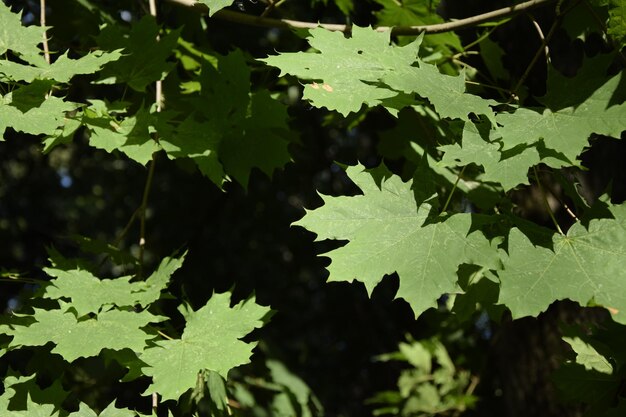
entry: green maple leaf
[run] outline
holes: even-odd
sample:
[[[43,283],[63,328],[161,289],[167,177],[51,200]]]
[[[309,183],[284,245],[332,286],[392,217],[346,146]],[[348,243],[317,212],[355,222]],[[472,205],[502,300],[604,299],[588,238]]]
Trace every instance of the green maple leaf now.
[[[78,321],[73,313],[60,310],[46,310],[36,309],[32,317],[37,321],[27,326],[16,326],[6,333],[14,337],[9,346],[11,348],[26,346],[43,346],[52,341],[56,346],[52,349],[52,353],[57,353],[69,362],[81,357],[97,356],[104,349],[118,350],[129,349],[140,353],[145,346],[146,340],[153,337],[140,329],[151,323],[162,321],[163,317],[155,316],[147,311],[135,312],[116,310],[111,310],[99,313],[97,317]]]
[[[157,129],[161,135],[160,144],[171,158],[189,157],[196,163],[201,172],[221,187],[229,175],[246,187],[251,169],[255,167],[259,168],[269,176],[291,159],[287,150],[291,134],[287,124],[288,116],[285,106],[272,98],[265,89],[250,94],[250,73],[242,52],[234,52],[226,56],[219,57],[217,69],[209,65],[203,66],[200,78],[200,94],[190,100],[196,111],[187,117],[177,127],[169,126],[164,118],[157,122]]]
[[[608,0],[609,8],[609,18],[607,28],[607,32],[615,41],[619,49],[623,48],[626,44],[626,0]]]
[[[325,205],[308,213],[296,223],[317,234],[317,240],[329,239],[348,240],[346,245],[329,253],[332,262],[328,268],[331,281],[351,281],[356,279],[364,283],[370,293],[386,274],[399,273],[400,285],[397,295],[408,301],[416,315],[435,305],[442,294],[460,291],[457,285],[457,268],[464,263],[476,263],[496,267],[496,250],[481,233],[471,233],[473,218],[468,214],[458,214],[445,219],[429,219],[430,206],[426,204],[417,207],[411,182],[403,183],[399,177],[386,175],[378,187],[371,174],[360,167],[351,167],[346,171],[348,175],[362,191],[364,195],[351,197],[323,197]]]
[[[20,16],[11,12],[9,8],[4,2],[0,2],[0,55],[5,55],[8,50],[10,50],[25,60],[31,63],[45,63],[45,61],[40,55],[40,50],[37,45],[42,43],[43,38],[44,28],[34,25],[26,27],[22,26]]]
[[[205,306],[194,312],[189,312],[186,317],[187,323],[181,339],[156,342],[156,346],[146,349],[139,359],[149,366],[143,369],[145,374],[153,377],[153,382],[145,394],[158,392],[165,399],[178,399],[182,394],[196,386],[199,372],[206,369],[214,371],[226,378],[230,369],[248,362],[255,344],[241,341],[244,336],[262,325],[262,318],[269,312],[269,308],[256,305],[253,300],[242,301],[234,307],[230,307],[230,297],[228,293],[214,294]]]
[[[389,32],[378,32],[369,28],[353,27],[352,38],[346,39],[343,34],[319,28],[311,31],[308,43],[320,53],[289,53],[270,57],[261,60],[281,69],[281,74],[290,74],[313,82],[305,85],[303,98],[311,101],[313,105],[337,111],[345,116],[360,109],[363,103],[371,107],[381,104],[389,107],[394,113],[399,107],[394,101],[403,95],[399,93],[417,94],[430,101],[442,117],[468,119],[469,113],[484,114],[493,119],[492,102],[465,92],[465,76],[461,75],[455,77],[441,74],[437,67],[420,61],[416,56],[423,37],[403,47],[391,46]],[[400,106],[409,104],[401,99]]]
[[[262,90],[251,96],[248,115],[241,125],[242,129],[240,134],[225,138],[221,143],[219,154],[227,172],[245,187],[247,187],[251,169],[255,167],[260,168],[266,175],[271,176],[275,170],[285,165],[291,158],[287,149],[289,142],[290,133],[286,122],[288,119],[286,106],[271,98],[268,91]]]
[[[577,302],[584,306],[591,302],[607,307],[614,314],[612,318],[621,323],[626,323],[626,293],[622,290],[626,284],[626,270],[623,266],[623,261],[626,257],[626,206],[615,206],[612,211],[615,219],[595,219],[590,221],[587,229],[579,223],[574,224],[566,235],[555,234],[552,240],[553,248],[532,245],[529,239],[517,229],[512,229],[509,236],[509,254],[504,260],[504,271],[500,272],[501,283],[500,302],[508,307],[515,318],[530,315],[535,316],[546,309],[555,300],[569,299]]]
[[[466,93],[464,73],[457,76],[451,76],[440,73],[436,66],[420,62],[419,67],[411,66],[400,67],[391,71],[382,78],[383,82],[392,88],[407,93],[416,93],[430,102],[441,117],[454,119],[458,118],[469,122],[469,114],[486,115],[491,121],[496,119],[490,106],[496,104],[494,101],[482,99],[478,96]]]
[[[177,44],[180,30],[173,30],[157,39],[159,28],[152,16],[144,16],[141,20],[133,25],[130,32],[127,36],[116,26],[109,25],[101,30],[97,38],[98,44],[103,48],[111,51],[124,49],[122,58],[105,66],[102,71],[103,82],[126,83],[132,88],[143,93],[149,84],[163,79],[175,65],[167,61]]]
[[[576,158],[588,144],[588,138],[593,133],[619,138],[626,125],[626,104],[619,102],[624,100],[618,93],[621,88],[623,74],[621,73],[608,79],[598,71],[597,60],[591,60],[581,69],[582,74],[574,78],[566,78],[552,70],[548,85],[549,94],[541,100],[548,108],[520,108],[512,113],[500,113],[497,117],[497,123],[502,126],[498,131],[502,138],[503,151],[509,150],[521,145],[529,146],[540,142],[545,149],[542,156],[542,162],[554,167],[558,167],[575,164]]]
[[[40,404],[33,401],[29,396],[27,399],[27,405],[25,410],[8,410],[6,406],[3,403],[2,397],[0,397],[0,409],[3,417],[49,417],[58,415],[55,405],[49,404]]]
[[[133,291],[135,295],[137,304],[138,304],[145,308],[150,304],[157,300],[161,297],[161,293],[169,284],[172,274],[182,266],[186,253],[185,253],[179,257],[167,257],[162,260],[156,270],[144,281],[140,281],[133,283],[134,286]]]
[[[79,406],[79,410],[68,415],[68,417],[134,417],[138,415],[137,413],[131,410],[127,409],[119,409],[115,407],[114,402],[110,403],[100,414],[95,413],[90,407],[85,404],[81,402]]]
[[[89,313],[97,313],[104,307],[114,305],[119,307],[136,305],[139,295],[133,293],[133,289],[138,288],[130,282],[131,277],[123,277],[112,279],[99,279],[86,270],[63,270],[45,267],[44,271],[49,275],[55,277],[45,289],[44,297],[52,299],[70,299],[72,304],[68,305],[75,309],[79,318]]]
[[[490,132],[480,131],[473,122],[466,122],[463,133],[462,144],[446,145],[439,147],[445,153],[441,161],[441,165],[450,166],[458,165],[463,166],[473,163],[483,166],[485,173],[480,179],[483,181],[500,183],[506,192],[520,184],[528,184],[527,170],[541,161],[536,147],[526,147],[520,146],[520,149],[514,149],[507,155],[500,152],[501,145],[497,142],[489,142],[482,137]]]
[[[184,256],[179,258],[165,258],[151,276],[145,281],[130,282],[131,277],[124,277],[101,280],[85,270],[76,269],[66,270],[51,268],[44,269],[48,275],[55,277],[46,288],[43,297],[53,299],[71,299],[71,307],[76,310],[79,318],[89,313],[97,313],[104,307],[115,305],[119,307],[131,307],[137,305],[144,307],[159,299],[161,291],[168,285],[171,276],[182,264]]]
[[[390,32],[378,32],[371,29],[353,26],[352,37],[348,39],[341,33],[328,31],[319,27],[310,31],[311,35],[308,39],[311,46],[321,53],[287,53],[262,59],[266,63],[281,69],[281,74],[291,74],[301,79],[316,81],[305,85],[303,98],[311,101],[314,106],[336,110],[345,116],[360,109],[362,105],[375,106],[379,104],[385,99],[396,97],[398,93],[387,88],[379,83],[385,74],[400,67],[409,67],[416,61],[420,40],[403,47],[394,47],[390,45]]]
[[[71,59],[65,54],[59,57],[54,63],[50,64],[44,63],[39,66],[30,66],[8,61],[0,61],[0,74],[5,80],[31,82],[36,79],[45,79],[54,80],[60,83],[67,83],[74,76],[80,74],[91,74],[97,72],[104,65],[110,62],[118,60],[122,56],[119,51],[108,52],[96,51],[78,59]]]
[[[84,110],[82,122],[88,129],[90,133],[89,142],[91,146],[108,152],[119,151],[123,153],[140,164],[145,165],[151,160],[154,153],[160,151],[161,147],[151,136],[149,132],[150,125],[153,124],[153,116],[144,108],[140,108],[135,115],[124,117],[120,120],[112,114],[106,103],[99,100],[91,100],[91,106]]]
[[[222,165],[218,158],[217,150],[221,140],[220,122],[216,119],[212,119],[208,121],[199,121],[193,116],[188,116],[177,128],[173,133],[160,139],[160,144],[170,158],[188,157],[196,163],[200,171],[212,181],[216,184],[221,187],[225,181],[225,173]]]
[[[209,16],[211,16],[218,11],[233,4],[235,0],[198,0],[198,2],[203,4],[207,6],[209,9]]]
[[[76,109],[81,105],[74,103],[65,101],[60,98],[52,96],[42,101],[36,107],[31,107],[32,103],[26,103],[18,96],[20,91],[26,86],[7,94],[3,97],[0,96],[0,133],[4,134],[7,127],[11,127],[15,130],[34,135],[47,134],[53,134],[56,130],[67,122],[66,113]]]
[[[596,350],[593,345],[585,341],[579,337],[563,337],[563,340],[569,344],[576,354],[576,363],[584,366],[586,370],[594,370],[601,373],[611,375],[614,371],[613,366],[607,358]]]
[[[395,26],[416,26],[443,23],[444,19],[436,13],[437,3],[432,1],[414,0],[375,0],[375,2],[383,6],[382,10],[375,12],[379,25],[394,27]],[[443,50],[445,55],[451,55],[452,51],[448,46],[457,51],[463,50],[459,37],[453,32],[446,32],[448,33],[432,34],[424,38],[424,44],[430,46]],[[400,42],[405,38],[411,39],[408,37],[400,37]]]
[[[64,390],[60,379],[55,380],[52,384],[44,389],[40,388],[36,381],[36,375],[24,376],[12,375],[10,374],[4,377],[5,395],[7,397],[6,406],[0,399],[0,410],[6,409],[8,405],[11,409],[27,409],[28,401],[30,398],[34,403],[41,404],[61,404],[67,397],[70,393]]]

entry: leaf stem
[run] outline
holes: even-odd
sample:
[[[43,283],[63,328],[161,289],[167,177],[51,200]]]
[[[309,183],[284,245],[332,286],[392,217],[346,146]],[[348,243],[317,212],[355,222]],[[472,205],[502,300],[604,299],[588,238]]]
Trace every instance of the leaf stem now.
[[[375,29],[382,32],[389,31],[394,35],[417,35],[421,33],[431,34],[448,32],[473,27],[486,22],[496,20],[500,18],[512,16],[529,9],[550,3],[556,0],[530,0],[523,3],[454,21],[437,24],[417,26],[398,26],[392,27],[380,26]],[[329,24],[283,19],[276,19],[250,15],[243,13],[222,9],[215,13],[214,16],[224,20],[247,25],[293,29],[311,29],[322,27],[331,31],[350,32],[353,25],[335,24]],[[168,0],[171,2],[194,8],[198,5],[195,0]],[[197,10],[207,11],[206,7],[197,7]],[[276,4],[278,6],[281,1]]]
[[[152,183],[154,174],[156,160],[153,153],[152,161],[151,159],[147,178],[143,193],[141,205],[139,209],[140,230],[139,247],[139,277],[143,277],[143,270],[145,246],[145,225],[147,204],[148,198]]]
[[[163,337],[168,340],[175,340],[175,339],[171,337],[159,330],[157,330],[157,333]]]
[[[451,200],[452,196],[454,192],[457,187],[458,183],[464,172],[467,166],[466,164],[461,170],[458,174],[454,184],[448,196],[443,208],[442,207],[441,213],[447,212],[446,211]]]
[[[533,167],[534,175],[544,203],[546,209],[550,217],[558,232],[562,235],[565,235],[561,228],[556,219],[548,201],[545,191],[541,183],[536,167]]]

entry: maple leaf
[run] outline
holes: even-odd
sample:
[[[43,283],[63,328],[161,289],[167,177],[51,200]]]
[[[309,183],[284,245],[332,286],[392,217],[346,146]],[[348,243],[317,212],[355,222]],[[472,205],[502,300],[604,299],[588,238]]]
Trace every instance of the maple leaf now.
[[[277,101],[271,98],[269,92],[264,89],[251,96],[248,115],[241,125],[242,129],[240,134],[224,138],[219,149],[219,154],[227,172],[246,188],[247,188],[250,172],[255,167],[260,168],[266,175],[271,176],[276,169],[280,168],[291,159],[287,149],[291,135],[286,122],[288,118],[286,107]]]
[[[471,214],[458,214],[445,219],[429,219],[430,204],[417,205],[411,182],[403,183],[399,177],[386,175],[379,187],[370,173],[358,166],[347,168],[347,174],[363,192],[362,196],[346,197],[322,197],[325,205],[313,211],[308,211],[304,218],[295,223],[317,234],[316,240],[330,239],[349,240],[346,245],[329,253],[332,262],[328,268],[331,281],[351,281],[356,279],[364,283],[370,293],[386,274],[399,273],[400,284],[397,296],[407,300],[417,316],[435,304],[442,294],[459,291],[456,273],[459,265],[476,263],[496,267],[496,250],[482,234],[470,232],[473,220]]]
[[[458,118],[469,122],[469,114],[484,115],[495,122],[495,116],[490,106],[498,103],[491,100],[486,100],[478,96],[466,93],[464,73],[457,76],[451,76],[440,73],[437,67],[420,61],[418,66],[400,66],[391,70],[380,79],[393,89],[407,93],[415,93],[429,101],[442,118]]]
[[[351,38],[346,38],[342,33],[329,31],[321,28],[310,30],[311,36],[307,38],[311,46],[321,53],[287,53],[262,59],[266,63],[281,69],[281,74],[290,74],[302,79],[318,81],[305,85],[303,98],[309,100],[317,107],[325,107],[331,110],[336,110],[345,116],[360,109],[362,105],[375,106],[385,99],[397,96],[399,93],[381,85],[380,81],[386,73],[400,67],[410,67],[416,59],[420,40],[403,47],[394,47],[390,45],[390,32],[378,32],[371,29],[353,26]]]
[[[53,310],[46,310],[36,309],[32,317],[37,321],[27,326],[15,326],[4,333],[14,337],[8,348],[14,348],[24,346],[43,346],[50,342],[56,344],[51,353],[57,353],[69,362],[81,357],[97,356],[102,349],[121,350],[127,348],[137,352],[143,351],[147,340],[153,337],[140,329],[150,323],[163,321],[164,317],[153,315],[147,311],[135,312],[116,310],[111,310],[99,313],[97,317],[79,321],[73,313],[57,309]]]
[[[71,392],[65,391],[63,387],[60,379],[55,380],[52,384],[44,389],[40,388],[36,381],[37,375],[23,376],[13,375],[9,369],[9,375],[5,376],[3,381],[5,389],[5,393],[0,398],[0,411],[5,410],[9,408],[18,410],[27,408],[29,399],[38,404],[58,404],[64,401]]]
[[[146,394],[158,392],[165,399],[177,399],[188,390],[196,386],[199,372],[206,369],[214,371],[226,378],[230,369],[248,362],[255,344],[239,340],[261,325],[263,317],[269,312],[269,308],[256,305],[253,299],[243,301],[231,308],[229,293],[214,294],[205,306],[196,311],[190,311],[186,316],[187,324],[180,339],[159,341],[152,347],[145,350],[139,359],[148,365],[143,368],[145,374],[153,377],[153,384],[147,389]]]
[[[56,279],[51,280],[45,290],[43,297],[53,299],[70,299],[72,308],[76,311],[79,318],[89,313],[98,313],[102,308],[114,305],[118,307],[131,307],[137,305],[144,307],[159,299],[161,291],[168,285],[171,275],[182,266],[184,255],[179,258],[173,258],[167,257],[163,259],[159,266],[146,281],[130,282],[131,277],[120,277],[113,279],[99,279],[86,270],[76,269],[65,270],[56,268],[45,268],[44,272]]]
[[[281,69],[281,74],[286,73],[315,82],[305,85],[303,98],[311,101],[313,105],[337,111],[345,116],[360,109],[363,103],[371,107],[382,104],[395,114],[399,107],[412,104],[402,93],[417,94],[428,100],[442,117],[468,119],[470,113],[484,114],[493,120],[494,116],[490,106],[496,103],[465,92],[465,76],[461,75],[455,77],[441,74],[436,66],[424,63],[417,58],[417,52],[422,41],[422,37],[407,45],[400,47],[390,45],[390,32],[379,32],[369,28],[362,28],[354,26],[351,38],[345,38],[343,34],[319,28],[311,31],[308,43],[320,53],[288,53],[270,57],[261,60]]]
[[[9,49],[30,63],[45,63],[45,60],[40,55],[40,50],[37,45],[41,43],[42,41],[45,28],[35,25],[26,27],[21,24],[21,19],[19,15],[12,13],[10,9],[4,2],[0,2],[0,55],[4,55]]]
[[[427,2],[420,0],[405,0],[401,1],[393,0],[374,0],[384,8],[374,13],[378,20],[378,25],[385,26],[419,26],[443,23],[444,19],[436,13],[436,3],[431,1]],[[447,33],[429,34],[424,40],[424,44],[440,50],[445,51],[446,55],[454,53],[448,46],[457,51],[463,50],[459,37],[453,32],[445,32]],[[399,37],[401,43],[403,37]],[[411,38],[407,36],[404,38]]]
[[[603,67],[595,60],[588,60],[577,77],[568,79],[552,69],[548,84],[549,95],[539,99],[548,108],[519,108],[512,113],[501,113],[496,117],[497,123],[503,126],[498,129],[503,146],[501,150],[506,151],[521,145],[530,146],[539,142],[545,149],[542,153],[542,162],[556,168],[569,165],[576,165],[576,158],[588,144],[588,138],[593,133],[619,138],[626,125],[626,105],[617,93],[621,89],[623,72],[608,79],[598,69]]]
[[[462,144],[445,145],[438,148],[445,153],[440,164],[446,166],[464,166],[472,163],[483,166],[485,173],[481,178],[482,181],[500,183],[506,192],[520,184],[528,184],[527,170],[541,161],[537,148],[520,146],[520,149],[514,149],[506,154],[500,152],[501,143],[497,142],[492,142],[485,140],[484,135],[489,135],[489,131],[485,132],[485,129],[480,129],[472,122],[466,122],[463,133]]]
[[[607,28],[607,32],[615,41],[619,46],[620,49],[626,45],[626,2],[623,0],[608,0],[609,12],[609,18]]]
[[[90,407],[85,404],[81,402],[79,406],[79,410],[75,412],[70,413],[68,417],[134,417],[138,415],[137,413],[131,410],[127,409],[119,409],[115,407],[114,402],[110,403],[100,414],[95,413]]]
[[[118,51],[108,52],[96,51],[77,59],[70,59],[67,55],[67,53],[62,55],[52,64],[43,63],[38,66],[30,66],[6,60],[0,61],[0,74],[4,79],[12,81],[22,81],[31,82],[36,79],[47,79],[54,80],[60,83],[67,83],[74,76],[80,74],[91,74],[97,72],[104,65],[110,62],[118,60],[123,55]]]
[[[593,345],[578,337],[563,337],[563,340],[569,344],[576,354],[576,363],[584,366],[586,370],[594,370],[601,373],[611,375],[614,371],[613,366],[607,358],[596,350]]]
[[[4,97],[0,97],[0,132],[4,133],[7,127],[11,127],[15,130],[34,135],[45,134],[52,134],[57,128],[65,123],[66,113],[74,110],[80,106],[79,104],[64,101],[57,97],[52,96],[42,102],[39,106],[30,108],[25,112],[16,107],[13,97],[15,92],[6,94]]]
[[[126,83],[132,88],[137,91],[143,92],[149,84],[162,79],[169,73],[174,66],[172,62],[167,62],[167,58],[171,55],[180,34],[180,29],[173,30],[157,39],[159,35],[159,28],[153,16],[144,16],[140,21],[133,25],[131,30],[127,37],[118,26],[108,25],[102,29],[97,37],[98,44],[103,48],[111,51],[124,49],[122,58],[110,63],[103,68],[101,76],[104,83]]]
[[[226,179],[224,169],[218,157],[217,151],[222,137],[220,127],[220,123],[215,118],[207,121],[198,121],[193,115],[186,118],[177,128],[172,134],[161,138],[160,143],[170,158],[176,158],[187,157],[194,161],[202,173],[217,185],[221,187]]]
[[[197,0],[198,2],[203,4],[207,6],[209,10],[209,16],[211,16],[218,11],[233,4],[235,0]]]
[[[501,280],[500,302],[508,307],[515,318],[530,315],[535,316],[546,309],[555,300],[569,299],[577,302],[584,306],[591,302],[607,307],[613,314],[613,318],[620,323],[626,323],[626,295],[623,290],[626,283],[626,271],[623,267],[623,261],[626,257],[626,205],[612,207],[613,219],[595,219],[590,221],[587,229],[580,223],[574,224],[566,235],[555,234],[552,239],[553,248],[536,246],[518,229],[512,229],[509,236],[509,255],[503,259],[504,271],[499,273]]]
[[[35,403],[29,396],[27,400],[26,410],[9,410],[4,406],[2,404],[2,400],[0,397],[0,411],[2,411],[2,417],[49,417],[58,415],[59,414],[55,411],[56,407],[51,404],[43,404]]]
[[[250,171],[256,166],[269,176],[291,159],[287,149],[291,136],[287,123],[288,118],[286,107],[276,100],[272,99],[268,91],[262,90],[250,94],[250,72],[242,53],[235,52],[218,58],[218,69],[204,64],[200,78],[200,94],[189,100],[197,111],[186,117],[175,129],[164,125],[165,120],[157,121],[157,129],[161,133],[160,144],[171,158],[189,157],[196,163],[201,172],[217,185],[221,187],[229,175],[247,188]]]
[[[152,122],[152,116],[143,106],[135,115],[124,117],[120,121],[112,115],[112,111],[105,102],[98,100],[91,100],[91,106],[85,108],[82,122],[88,129],[90,133],[89,142],[91,146],[110,152],[117,150],[124,153],[130,158],[143,165],[147,164],[152,158],[153,153],[161,150],[161,146],[152,138],[149,132],[149,128]]]

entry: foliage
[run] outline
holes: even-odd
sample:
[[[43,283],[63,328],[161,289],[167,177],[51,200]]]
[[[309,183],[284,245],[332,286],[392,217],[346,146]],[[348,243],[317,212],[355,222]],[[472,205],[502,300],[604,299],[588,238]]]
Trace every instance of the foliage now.
[[[430,329],[399,344],[400,353],[379,357],[392,370],[390,358],[408,363],[396,383],[384,388],[362,409],[379,414],[426,415],[471,413],[473,407],[487,407],[489,386],[480,363],[490,361],[479,346],[495,326],[548,315],[551,307],[566,299],[576,303],[573,323],[564,324],[553,378],[562,402],[580,402],[588,415],[617,416],[623,408],[625,298],[626,207],[614,184],[585,190],[586,156],[598,149],[602,138],[623,138],[626,123],[623,1],[585,1],[591,13],[583,14],[577,1],[546,2],[538,14],[552,27],[540,32],[536,50],[517,73],[504,59],[519,59],[496,40],[497,31],[522,19],[511,14],[492,24],[472,24],[471,37],[452,31],[398,36],[366,26],[436,25],[447,22],[438,12],[447,6],[435,1],[311,2],[332,18],[367,17],[365,26],[352,26],[349,35],[319,27],[278,36],[276,30],[263,31],[263,43],[250,35],[224,41],[218,21],[223,8],[260,7],[263,14],[299,11],[298,5],[205,0],[186,11],[181,4],[159,3],[159,17],[146,8],[81,1],[75,4],[77,17],[50,27],[34,24],[29,2],[17,2],[24,10],[22,16],[0,2],[0,129],[6,144],[35,140],[50,162],[75,148],[99,161],[114,161],[130,174],[110,189],[143,193],[127,224],[117,224],[119,237],[103,234],[98,221],[89,226],[93,236],[73,238],[82,250],[49,248],[49,266],[24,274],[1,270],[0,284],[22,283],[11,307],[0,319],[0,357],[6,361],[0,411],[5,416],[254,415],[315,416],[329,409],[316,393],[315,378],[305,379],[289,366],[304,366],[313,344],[296,342],[301,354],[284,360],[287,338],[269,338],[274,311],[298,331],[321,320],[282,292],[280,283],[268,279],[275,271],[245,258],[245,249],[235,248],[237,260],[223,268],[227,276],[239,261],[249,266],[247,280],[229,276],[228,286],[210,281],[217,270],[188,267],[187,257],[220,257],[210,252],[165,256],[179,250],[172,228],[195,232],[185,241],[247,239],[244,224],[256,223],[265,203],[254,201],[251,214],[197,219],[194,210],[203,203],[208,185],[227,194],[246,193],[249,200],[283,176],[305,188],[300,178],[319,143],[334,137],[340,143],[365,137],[370,149],[353,149],[342,157],[329,145],[315,163],[342,184],[306,201],[275,191],[273,199],[306,210],[290,231],[310,243],[312,231],[325,258],[329,282],[363,283],[372,305],[381,294],[406,301],[409,322]],[[127,387],[86,394],[80,378],[95,369],[103,376],[98,385]],[[152,221],[152,210],[176,207],[179,200],[190,202],[172,216]],[[230,222],[224,234],[204,233],[203,221],[218,225],[226,217]],[[164,201],[152,192],[158,185],[175,190],[173,199]],[[585,44],[577,60],[570,58],[568,42]],[[63,7],[41,3],[44,13],[57,18]],[[133,174],[147,172],[144,187],[135,190]],[[116,220],[114,208],[98,211],[101,221]],[[602,311],[600,322],[584,323],[589,311]],[[270,230],[254,247],[268,245],[276,230]],[[376,352],[364,350],[368,359],[387,349],[381,344]],[[163,163],[168,180],[157,180]],[[331,310],[328,321],[339,320],[340,313]],[[394,321],[381,309],[382,322]],[[59,161],[61,177],[69,165]],[[311,277],[303,287],[316,288]],[[591,38],[602,45],[592,51]],[[294,255],[284,248],[284,260]]]
[[[435,339],[420,341],[411,340],[399,344],[399,351],[391,354],[381,355],[378,359],[383,361],[396,360],[407,362],[412,367],[403,371],[398,380],[398,391],[383,392],[379,393],[369,401],[385,406],[375,410],[374,415],[429,416],[444,414],[455,411],[462,412],[476,400],[470,392],[474,387],[470,384],[468,371],[457,371],[450,357],[443,344]]]

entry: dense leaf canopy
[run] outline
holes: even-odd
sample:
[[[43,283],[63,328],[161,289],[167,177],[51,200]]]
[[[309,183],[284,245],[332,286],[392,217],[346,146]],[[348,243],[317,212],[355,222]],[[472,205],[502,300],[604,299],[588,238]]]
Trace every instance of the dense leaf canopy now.
[[[0,251],[0,366],[4,387],[0,399],[0,416],[112,417],[117,416],[435,416],[622,416],[626,411],[624,394],[626,302],[626,180],[624,136],[626,129],[626,7],[623,0],[562,0],[447,2],[435,0],[297,0],[40,1],[0,1],[0,238],[6,251]]]

